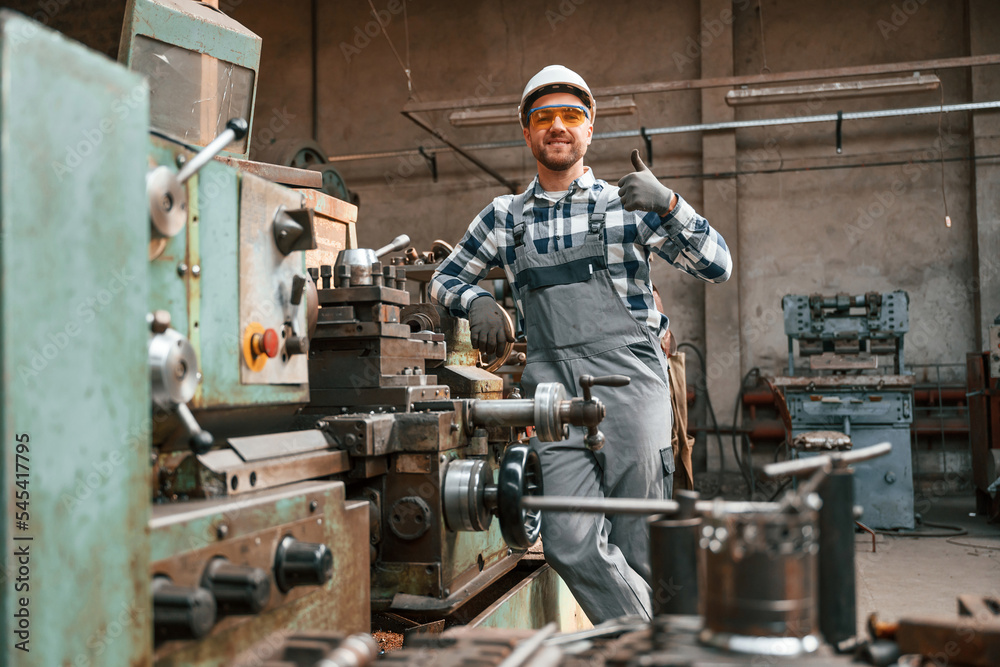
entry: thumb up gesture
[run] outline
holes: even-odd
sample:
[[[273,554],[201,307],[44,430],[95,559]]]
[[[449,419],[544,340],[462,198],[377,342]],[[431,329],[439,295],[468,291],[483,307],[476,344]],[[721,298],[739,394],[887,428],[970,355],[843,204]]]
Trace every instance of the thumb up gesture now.
[[[637,150],[632,150],[631,159],[635,172],[622,177],[618,182],[619,194],[626,211],[650,211],[665,217],[673,208],[675,194],[671,189],[662,184],[642,161]]]

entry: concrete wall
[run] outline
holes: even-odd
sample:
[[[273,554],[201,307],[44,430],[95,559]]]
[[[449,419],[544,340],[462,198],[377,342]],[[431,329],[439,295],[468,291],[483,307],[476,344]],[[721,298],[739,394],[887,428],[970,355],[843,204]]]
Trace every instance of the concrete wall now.
[[[610,3],[593,0],[406,3],[381,1],[374,4],[401,59],[407,60],[407,32],[413,90],[365,2],[317,3],[318,142],[332,155],[430,147],[440,143],[399,113],[406,100],[466,99],[474,109],[482,98],[519,93],[525,80],[546,63],[561,62],[579,70],[593,87],[700,77],[701,53],[731,29],[734,75],[759,73],[764,64],[773,72],[962,56],[970,50],[964,8],[952,2],[763,2],[763,46],[758,2],[737,0],[714,20],[696,1]],[[834,128],[828,123],[737,130],[737,168],[742,171],[814,169],[738,177],[735,192],[704,187],[704,196],[737,197],[739,234],[728,241],[738,250],[739,318],[743,327],[739,367],[724,370],[741,374],[755,365],[770,373],[783,365],[786,345],[779,320],[782,294],[905,289],[911,293],[910,360],[916,363],[960,362],[975,346],[974,295],[962,287],[975,276],[975,238],[970,225],[970,164],[946,161],[942,173],[953,227],[945,228],[940,163],[820,170],[816,167],[937,158],[938,115],[845,123],[843,153],[835,153]],[[446,151],[438,156],[439,180],[433,183],[428,166],[419,155],[339,163],[349,186],[360,194],[359,240],[374,246],[405,229],[421,249],[437,238],[455,242],[476,213],[505,188],[469,163]],[[258,133],[265,129],[265,114],[295,116],[274,136],[309,138],[312,131],[310,1],[284,2],[280,13],[263,0],[244,0],[232,7],[232,15],[264,38],[263,61],[258,98]],[[704,285],[655,260],[654,273],[678,339],[705,345]],[[700,91],[635,96],[638,116],[598,119],[597,131],[701,123]],[[737,109],[737,120],[938,104],[942,97],[936,92],[836,101],[815,98],[794,103]],[[702,174],[702,136],[696,132],[655,137],[656,174]],[[628,171],[627,154],[640,140],[596,141],[587,158],[598,175],[612,182]],[[522,186],[534,175],[534,164],[526,148],[478,151],[479,157]],[[444,113],[429,113],[426,118],[460,144],[519,139],[518,127],[452,128]],[[941,128],[945,158],[969,155],[969,118],[963,113],[944,117]],[[969,101],[969,70],[941,70],[945,103]],[[703,205],[702,179],[677,177],[665,181],[699,207]]]
[[[519,94],[525,81],[542,66],[558,61],[576,69],[595,87],[735,75],[864,65],[997,52],[994,6],[987,0],[846,0],[842,2],[758,0],[695,0],[615,2],[568,0],[487,2],[374,0],[388,40],[364,0],[331,3],[320,0],[219,0],[220,7],[263,38],[253,150],[314,139],[330,155],[343,155],[433,147],[441,143],[399,113],[406,101],[465,100],[466,108],[478,108],[486,98]],[[926,115],[844,123],[843,153],[836,153],[833,123],[787,125],[731,131],[663,135],[653,138],[656,173],[723,228],[739,260],[730,286],[706,286],[654,258],[653,278],[661,289],[675,336],[707,350],[713,377],[709,387],[722,421],[727,423],[740,376],[755,366],[770,374],[784,368],[786,344],[779,316],[783,294],[907,290],[911,297],[911,334],[907,337],[908,361],[918,364],[962,364],[945,372],[945,380],[962,381],[965,353],[980,348],[981,328],[1000,310],[997,262],[996,168],[988,161],[971,164],[964,157],[996,153],[998,111],[974,114]],[[438,238],[454,243],[485,204],[507,189],[454,153],[440,152],[437,183],[419,155],[337,163],[349,186],[360,195],[359,241],[374,247],[405,230],[421,250]],[[812,99],[729,110],[720,103],[724,88],[634,96],[637,116],[598,116],[597,132],[702,123],[728,114],[739,120],[931,105],[996,99],[999,67],[938,70],[944,91],[850,100]],[[123,10],[117,2],[16,0],[4,4],[29,14],[105,53],[114,54]],[[628,153],[642,143],[637,138],[594,142],[587,159],[598,175],[613,183],[629,170]],[[517,125],[454,129],[444,113],[428,113],[424,118],[459,144],[520,140]],[[523,187],[535,174],[527,148],[476,151],[477,156]],[[716,179],[712,172],[733,168],[743,174],[736,178]],[[412,90],[396,56],[410,67]],[[918,379],[934,379],[933,372],[918,369]],[[945,194],[952,227],[945,227]]]

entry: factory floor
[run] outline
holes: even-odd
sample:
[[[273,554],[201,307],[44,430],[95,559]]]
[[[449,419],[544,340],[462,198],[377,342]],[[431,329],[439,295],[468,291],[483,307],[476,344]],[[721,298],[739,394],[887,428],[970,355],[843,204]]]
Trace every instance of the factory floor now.
[[[970,496],[934,498],[923,516],[925,521],[963,527],[968,534],[952,538],[935,537],[905,538],[878,534],[876,540],[876,552],[872,553],[871,536],[866,533],[856,533],[857,601],[859,630],[864,629],[869,613],[876,612],[881,620],[892,621],[906,617],[929,616],[953,617],[957,614],[956,595],[970,594],[1000,598],[1000,524],[989,524],[985,516],[975,516],[975,499]]]

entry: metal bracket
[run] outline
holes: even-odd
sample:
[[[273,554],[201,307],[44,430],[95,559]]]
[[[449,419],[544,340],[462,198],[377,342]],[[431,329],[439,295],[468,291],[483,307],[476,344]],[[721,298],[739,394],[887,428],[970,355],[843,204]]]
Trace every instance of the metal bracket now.
[[[435,184],[438,180],[438,172],[436,158],[436,153],[432,154],[428,154],[425,150],[423,146],[419,146],[418,151],[423,158],[427,161],[432,175],[432,179]]]
[[[654,160],[652,148],[652,143],[650,135],[647,132],[647,128],[643,125],[640,129],[640,134],[645,144],[646,160],[647,166],[652,166]]]
[[[512,194],[517,194],[519,190],[518,184],[505,178],[498,172],[474,156],[466,149],[452,141],[439,130],[435,128],[425,121],[404,108],[402,115],[444,143],[509,189]]]
[[[836,150],[837,154],[842,154],[842,130],[843,112],[839,109],[837,112],[836,129]]]

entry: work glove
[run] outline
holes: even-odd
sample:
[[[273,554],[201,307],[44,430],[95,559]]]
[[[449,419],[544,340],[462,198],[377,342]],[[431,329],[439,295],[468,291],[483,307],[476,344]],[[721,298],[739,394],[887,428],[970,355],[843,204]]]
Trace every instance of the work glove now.
[[[636,171],[621,178],[618,183],[619,193],[624,209],[630,211],[651,211],[665,217],[670,211],[674,196],[674,191],[662,184],[641,160],[638,149],[631,152],[631,161]]]
[[[472,346],[481,351],[492,354],[508,342],[508,336],[505,324],[505,319],[500,307],[494,298],[484,295],[473,300],[469,309],[470,335]]]

